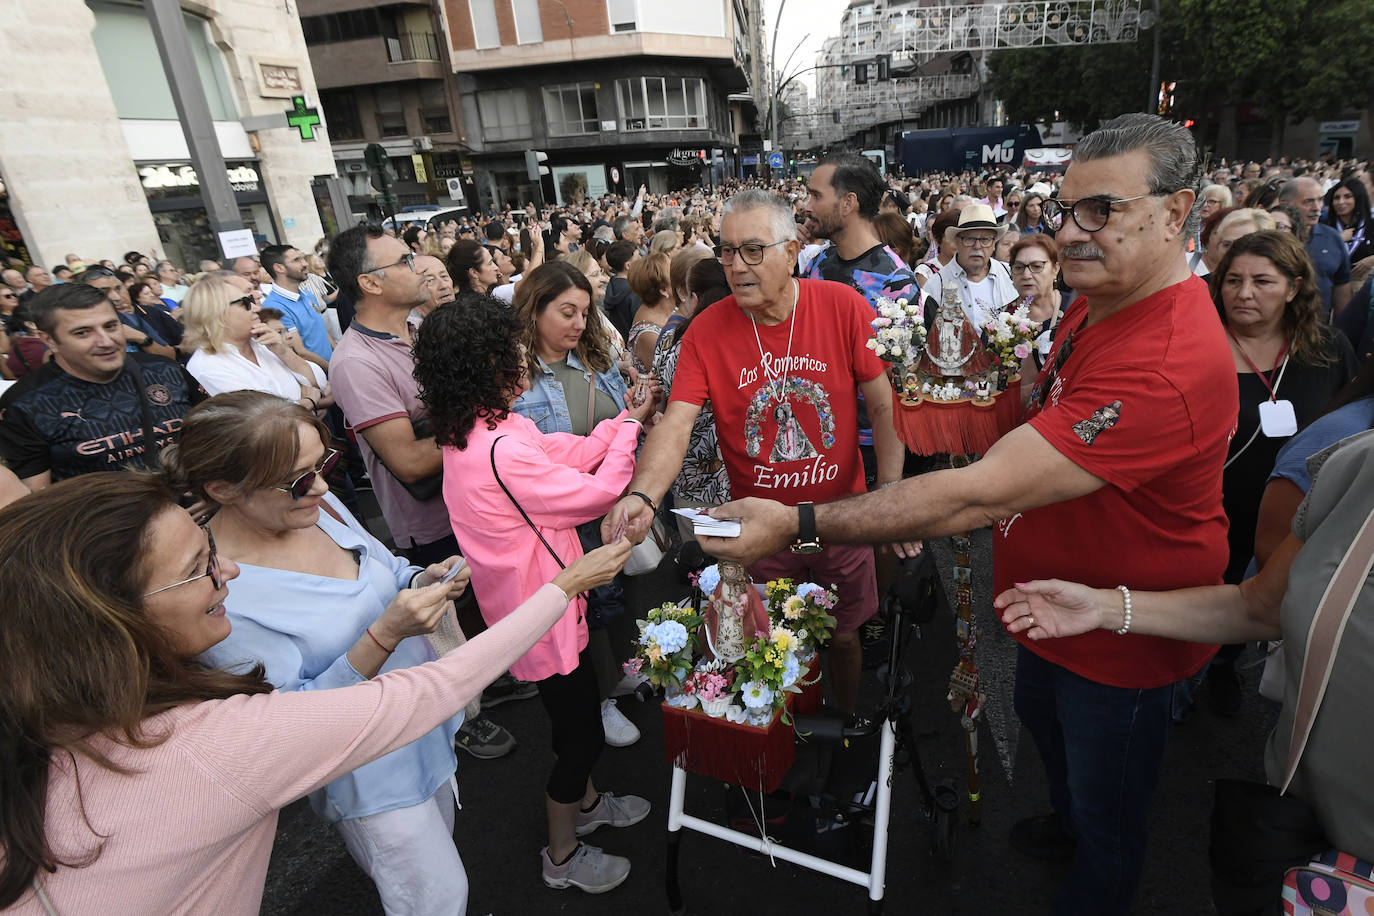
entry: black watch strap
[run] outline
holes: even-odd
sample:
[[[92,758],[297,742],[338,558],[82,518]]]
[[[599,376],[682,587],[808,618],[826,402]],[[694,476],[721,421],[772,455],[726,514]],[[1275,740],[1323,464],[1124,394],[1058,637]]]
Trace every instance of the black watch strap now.
[[[797,549],[819,550],[820,546],[816,527],[814,505],[810,502],[802,502],[797,505],[798,513],[798,538],[793,546]]]

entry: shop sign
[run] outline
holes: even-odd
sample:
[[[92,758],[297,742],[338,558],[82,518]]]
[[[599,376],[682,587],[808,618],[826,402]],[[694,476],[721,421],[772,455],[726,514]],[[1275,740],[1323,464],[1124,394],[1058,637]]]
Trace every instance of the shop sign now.
[[[198,175],[190,164],[162,164],[139,167],[139,172],[144,190],[153,191],[183,188],[199,188]],[[260,178],[255,169],[248,165],[240,164],[226,168],[226,174],[233,190],[238,193],[259,191]]]
[[[705,159],[705,149],[690,149],[674,148],[666,158],[669,164],[680,166],[689,166],[698,164]]]
[[[1320,133],[1327,134],[1354,134],[1358,132],[1360,124],[1360,120],[1343,120],[1341,121],[1328,121],[1320,123]]]

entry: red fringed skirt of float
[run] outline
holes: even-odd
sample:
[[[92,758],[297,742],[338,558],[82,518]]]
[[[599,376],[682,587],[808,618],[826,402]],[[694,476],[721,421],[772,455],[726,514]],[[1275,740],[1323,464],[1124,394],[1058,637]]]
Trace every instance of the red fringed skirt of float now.
[[[795,759],[795,733],[791,724],[782,722],[781,710],[775,711],[772,721],[766,728],[732,723],[721,717],[711,717],[697,709],[686,710],[664,705],[663,714],[666,757],[670,765],[732,785],[740,786],[751,791],[773,792],[778,788]],[[791,714],[812,715],[821,710],[822,692],[818,677],[810,684],[811,672],[819,662],[818,656],[800,679],[804,685],[800,693],[787,695],[786,708]]]
[[[899,438],[914,453],[923,455],[942,454],[967,455],[984,454],[1000,437],[1019,425],[1023,416],[1020,380],[1010,382],[1005,392],[998,395],[990,406],[977,406],[969,399],[942,401],[926,398],[914,405],[905,402],[898,393],[894,393],[894,425]]]

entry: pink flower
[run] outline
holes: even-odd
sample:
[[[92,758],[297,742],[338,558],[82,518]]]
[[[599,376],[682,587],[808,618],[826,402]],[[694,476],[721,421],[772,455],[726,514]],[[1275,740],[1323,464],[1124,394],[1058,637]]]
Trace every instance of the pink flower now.
[[[639,673],[643,662],[642,658],[638,657],[634,657],[624,662],[622,668],[627,675],[635,675]]]
[[[1022,343],[1016,345],[1013,350],[1014,355],[1019,359],[1026,359],[1030,354],[1030,348],[1028,344]]]

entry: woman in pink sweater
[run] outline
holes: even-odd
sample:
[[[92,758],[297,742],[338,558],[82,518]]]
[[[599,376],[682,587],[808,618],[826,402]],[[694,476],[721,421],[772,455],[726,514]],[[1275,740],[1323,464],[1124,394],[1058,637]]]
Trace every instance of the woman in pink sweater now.
[[[74,478],[0,509],[0,666],[7,673],[0,708],[0,908],[24,914],[202,914],[249,916],[258,913],[279,808],[354,769],[413,741],[456,713],[563,616],[570,595],[610,580],[628,558],[628,541],[590,553],[561,572],[504,620],[437,662],[396,671],[341,690],[274,693],[258,671],[242,676],[199,666],[191,660],[230,632],[222,604],[238,571],[155,478],[133,473],[102,473]],[[439,623],[450,586],[438,582],[408,595],[416,615]]]
[[[497,623],[537,590],[537,585],[582,554],[575,526],[603,516],[622,494],[633,473],[641,421],[653,410],[653,399],[596,425],[588,436],[541,432],[531,420],[511,410],[514,402],[529,386],[527,363],[519,341],[520,318],[499,300],[470,294],[428,315],[417,336],[415,375],[438,442],[443,446],[444,496],[455,535],[464,546],[487,623]],[[536,682],[551,723],[556,762],[545,789],[549,844],[540,853],[545,885],[602,894],[620,885],[630,873],[629,861],[578,841],[601,826],[630,827],[650,812],[646,799],[597,792],[590,775],[604,744],[599,690],[585,652],[588,642],[584,597],[576,596],[560,620],[510,670],[515,677]],[[571,339],[583,332],[574,316],[564,332]]]

